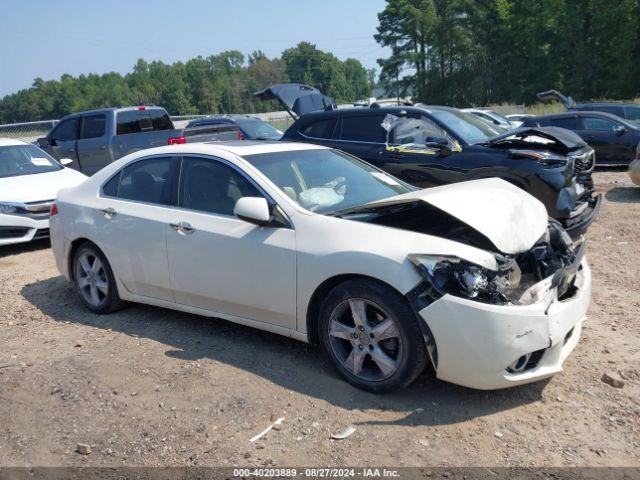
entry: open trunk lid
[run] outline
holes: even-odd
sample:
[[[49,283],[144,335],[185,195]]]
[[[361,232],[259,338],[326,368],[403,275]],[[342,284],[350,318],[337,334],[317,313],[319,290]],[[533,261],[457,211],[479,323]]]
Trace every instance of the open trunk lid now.
[[[568,110],[575,106],[575,102],[571,96],[566,96],[560,92],[555,89],[550,90],[538,93],[536,95],[540,101],[545,102],[549,102],[555,100],[560,101]]]
[[[288,113],[295,119],[301,116],[314,111],[321,111],[336,106],[334,99],[323,94],[317,89],[307,85],[295,83],[285,83],[283,84],[276,84],[253,93],[253,95],[263,100],[270,100],[274,99],[278,100]]]

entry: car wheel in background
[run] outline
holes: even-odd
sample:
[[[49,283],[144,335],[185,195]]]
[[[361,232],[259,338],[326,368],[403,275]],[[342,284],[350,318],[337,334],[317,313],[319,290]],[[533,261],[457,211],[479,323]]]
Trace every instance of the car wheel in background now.
[[[112,270],[103,253],[93,244],[85,243],[76,250],[73,260],[73,277],[75,286],[84,304],[95,313],[110,313],[123,307],[124,303],[120,298],[117,291],[117,287]]]
[[[321,307],[319,325],[320,338],[324,348],[338,371],[348,382],[361,389],[379,393],[391,391],[407,386],[424,370],[428,358],[427,350],[417,318],[403,297],[392,289],[374,281],[359,279],[345,282],[337,286],[328,294]]]

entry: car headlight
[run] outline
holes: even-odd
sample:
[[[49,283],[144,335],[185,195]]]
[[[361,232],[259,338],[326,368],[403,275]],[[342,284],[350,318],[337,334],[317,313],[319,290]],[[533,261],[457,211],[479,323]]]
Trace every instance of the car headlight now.
[[[429,281],[436,291],[443,295],[448,294],[487,303],[500,304],[510,303],[511,293],[517,289],[520,283],[521,275],[520,269],[515,261],[505,259],[499,266],[498,270],[492,270],[454,256],[438,256],[417,254],[408,256],[423,278]]]
[[[510,155],[518,157],[527,157],[535,160],[545,168],[555,168],[567,165],[567,158],[563,156],[547,151],[525,150],[512,150]]]
[[[13,205],[9,204],[0,204],[0,214],[11,214],[17,212],[17,207]]]

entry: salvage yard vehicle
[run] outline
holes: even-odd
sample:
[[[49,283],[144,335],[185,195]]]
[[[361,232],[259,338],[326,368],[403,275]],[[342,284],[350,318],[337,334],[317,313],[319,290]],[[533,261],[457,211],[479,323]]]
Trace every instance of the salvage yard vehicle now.
[[[582,242],[574,244],[559,224],[548,217],[544,205],[526,192],[500,179],[486,179],[420,190],[346,153],[324,147],[298,143],[242,141],[161,147],[132,154],[111,164],[79,186],[61,191],[52,210],[52,246],[58,270],[72,282],[88,310],[107,314],[123,306],[124,301],[139,302],[227,320],[322,345],[340,375],[355,386],[375,392],[391,391],[409,385],[430,362],[439,379],[479,389],[510,387],[546,378],[560,372],[564,361],[577,344],[590,299],[591,279]]]
[[[325,109],[321,93],[285,88],[285,83],[255,93],[262,99],[278,98],[297,119],[283,135],[283,140],[308,142],[339,149],[358,157],[413,185],[423,188],[482,178],[498,177],[516,185],[539,199],[545,206],[550,216],[560,221],[573,238],[578,238],[596,218],[600,207],[601,196],[594,193],[591,175],[594,164],[594,151],[576,135],[564,130],[555,128],[527,128],[507,132],[472,115],[454,108],[425,105],[385,107]],[[388,115],[392,119],[387,131],[383,126]],[[315,96],[318,100],[299,100]],[[295,109],[294,105],[307,107]]]
[[[78,185],[88,177],[78,172],[65,167],[34,145],[17,140],[0,138],[0,246],[25,242],[49,236],[49,218],[50,208],[59,189]]]
[[[45,137],[38,139],[38,145],[56,159],[67,158],[72,160],[70,167],[89,175],[93,174],[115,160],[135,151],[157,146],[196,142],[220,140],[235,140],[238,136],[238,128],[234,125],[212,125],[188,129],[176,129],[164,108],[150,106],[139,106],[122,108],[108,108],[75,113],[64,117],[56,125]]]
[[[608,113],[583,111],[574,111],[554,114],[528,117],[523,122],[523,127],[548,126],[554,126],[573,131],[578,135],[594,149],[598,164],[621,164],[628,165],[635,156],[635,149],[640,141],[640,127]]]

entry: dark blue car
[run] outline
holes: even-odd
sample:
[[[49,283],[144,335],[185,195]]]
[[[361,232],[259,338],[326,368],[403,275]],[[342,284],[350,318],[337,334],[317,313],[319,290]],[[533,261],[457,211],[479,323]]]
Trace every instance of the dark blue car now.
[[[270,124],[256,117],[245,115],[219,115],[200,118],[190,121],[186,128],[225,124],[233,124],[238,126],[242,136],[240,139],[255,140],[269,140],[267,141],[279,140],[282,136],[283,132],[277,129]]]

